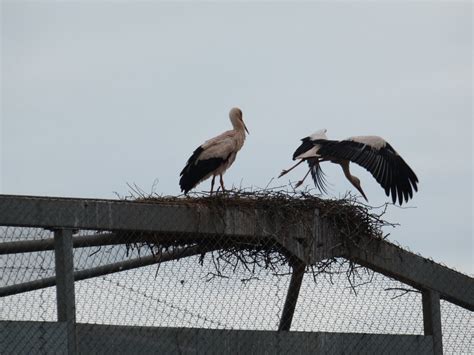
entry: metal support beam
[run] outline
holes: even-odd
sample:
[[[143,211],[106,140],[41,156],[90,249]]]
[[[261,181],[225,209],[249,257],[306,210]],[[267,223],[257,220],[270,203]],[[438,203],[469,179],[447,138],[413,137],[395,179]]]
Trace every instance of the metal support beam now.
[[[151,265],[186,257],[206,253],[218,249],[218,246],[212,247],[206,247],[197,246],[193,247],[185,247],[168,252],[163,253],[159,255],[152,255],[115,263],[104,265],[97,267],[74,272],[74,280],[78,281],[105,275]],[[0,289],[0,297],[4,297],[45,288],[56,285],[56,276],[24,283],[7,286]]]
[[[67,323],[67,344],[68,354],[77,354],[76,332],[75,325],[76,320],[75,309],[75,297],[74,280],[73,257],[72,230],[68,229],[59,229],[54,232],[55,256],[56,285],[58,321]]]
[[[361,236],[356,244],[348,245],[346,250],[341,256],[380,273],[409,285],[420,290],[424,290],[429,289],[439,293],[440,298],[474,312],[474,278],[463,274],[403,249],[384,240]]]
[[[148,232],[157,233],[163,236],[167,235],[178,236],[182,240],[186,240],[190,243],[195,242],[196,234],[200,240],[204,236],[215,238],[222,237],[240,242],[247,240],[251,242],[267,239],[278,243],[288,252],[305,262],[304,249],[298,239],[306,239],[305,235],[298,235],[299,225],[291,228],[264,209],[260,211],[253,209],[251,214],[236,207],[229,207],[222,210],[222,218],[216,218],[216,211],[201,205],[191,206],[184,199],[164,204],[154,201],[126,201],[45,197],[0,195],[0,226],[10,226],[44,228],[52,229],[57,228],[66,228],[91,230]],[[22,211],[21,217],[17,212]]]
[[[440,301],[440,294],[431,290],[426,290],[422,292],[423,315],[424,333],[425,336],[432,336],[433,342],[433,349],[435,355],[443,355],[442,334],[441,318]]]
[[[53,237],[48,239],[15,241],[0,243],[0,255],[9,254],[24,253],[45,251],[54,250],[55,248]],[[98,234],[88,235],[73,237],[73,247],[77,248],[89,247],[118,244],[123,244],[128,241],[121,238],[113,233],[100,233]]]
[[[304,275],[306,265],[298,262],[293,267],[293,271],[289,286],[287,295],[282,313],[278,330],[281,331],[290,331],[291,325],[299,294],[302,282]]]

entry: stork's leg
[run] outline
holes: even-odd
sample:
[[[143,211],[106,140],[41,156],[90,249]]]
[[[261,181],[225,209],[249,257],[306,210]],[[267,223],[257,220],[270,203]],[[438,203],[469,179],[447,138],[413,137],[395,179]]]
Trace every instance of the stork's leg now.
[[[309,174],[311,170],[311,168],[310,168],[303,178],[302,180],[298,181],[296,185],[295,184],[295,188],[296,188],[303,184],[304,180],[306,179]]]
[[[220,183],[222,190],[222,192],[225,192],[224,183],[222,174],[220,174]]]
[[[214,175],[211,182],[211,186],[210,195],[212,195],[213,191],[214,184],[215,180],[215,175]]]
[[[282,170],[282,171],[278,177],[279,178],[286,174],[292,170],[297,166],[300,164],[305,160],[301,159],[300,161],[290,168],[285,170]]]

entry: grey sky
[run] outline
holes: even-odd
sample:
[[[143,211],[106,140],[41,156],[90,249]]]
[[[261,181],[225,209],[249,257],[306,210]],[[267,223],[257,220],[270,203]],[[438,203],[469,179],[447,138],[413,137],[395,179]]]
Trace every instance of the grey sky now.
[[[263,187],[283,169],[291,165],[291,156],[301,138],[321,128],[328,128],[328,137],[338,139],[354,135],[376,134],[385,137],[414,169],[420,180],[420,190],[409,204],[410,209],[390,208],[387,218],[402,225],[391,231],[390,239],[426,256],[468,273],[473,273],[472,146],[472,6],[469,2],[398,2],[378,4],[374,2],[322,3],[212,3],[38,2],[2,1],[2,124],[0,193],[113,198],[115,190],[124,196],[128,190],[126,183],[135,183],[147,191],[158,178],[157,193],[175,195],[179,193],[178,175],[192,151],[205,140],[229,128],[228,111],[233,106],[241,106],[250,134],[233,167],[225,175],[226,185]],[[367,172],[354,166],[353,171],[360,179],[372,205],[379,205],[386,201],[383,191]],[[338,167],[324,166],[332,185],[331,196],[339,196],[352,189]],[[276,186],[300,179],[306,171],[302,167],[271,186]],[[197,188],[209,190],[209,181]]]

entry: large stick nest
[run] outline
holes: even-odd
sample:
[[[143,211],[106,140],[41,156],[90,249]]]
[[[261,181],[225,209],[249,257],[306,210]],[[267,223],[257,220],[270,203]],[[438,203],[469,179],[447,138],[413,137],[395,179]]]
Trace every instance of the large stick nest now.
[[[340,199],[323,199],[312,194],[310,190],[297,191],[268,190],[233,190],[211,195],[207,193],[192,193],[187,196],[158,196],[154,194],[147,194],[138,188],[134,187],[130,196],[125,199],[139,202],[172,205],[200,206],[205,207],[215,212],[217,218],[223,218],[224,211],[230,207],[251,210],[257,209],[273,215],[276,220],[284,221],[281,227],[281,232],[285,229],[296,225],[309,231],[312,227],[312,222],[307,220],[308,212],[318,211],[321,218],[335,228],[345,241],[356,243],[360,236],[369,237],[373,239],[384,239],[382,228],[386,226],[395,226],[382,218],[386,211],[388,205],[374,207],[358,202],[355,197],[349,194]],[[225,272],[235,271],[238,266],[243,266],[252,276],[258,267],[270,269],[276,274],[284,274],[289,272],[295,261],[294,257],[283,251],[281,247],[273,241],[263,240],[240,243],[230,243],[223,239],[215,238],[211,240],[206,239],[189,241],[183,244],[183,240],[179,238],[162,240],[156,238],[153,242],[149,241],[129,244],[128,248],[148,248],[155,255],[171,249],[191,247],[202,244],[203,250],[200,260],[201,264],[206,254],[212,258],[215,266],[215,276],[223,276]],[[347,274],[349,278],[353,278],[358,268],[352,263],[338,258],[332,258],[307,267],[315,275],[322,273],[329,275],[343,272]]]

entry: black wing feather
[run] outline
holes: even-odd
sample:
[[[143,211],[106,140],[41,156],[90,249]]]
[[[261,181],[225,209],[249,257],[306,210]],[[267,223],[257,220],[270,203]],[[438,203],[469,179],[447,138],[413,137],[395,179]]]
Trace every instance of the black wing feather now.
[[[418,178],[414,172],[397,152],[393,148],[390,144],[386,143],[385,147],[378,149],[366,144],[349,140],[338,141],[324,140],[316,140],[311,143],[320,145],[318,152],[322,157],[331,158],[345,159],[358,164],[370,172],[376,180],[384,189],[387,196],[391,195],[393,203],[396,203],[398,197],[399,205],[413,197],[413,190],[417,191]]]
[[[203,150],[201,146],[196,149],[188,160],[185,167],[183,169],[180,174],[181,177],[179,183],[181,190],[186,194],[199,183],[202,179],[225,163],[227,159],[219,158],[212,158],[204,160],[200,160],[198,159]]]
[[[298,156],[306,152],[314,147],[314,143],[311,141],[310,137],[306,137],[302,139],[301,138],[302,143],[295,151],[293,155],[293,160],[295,160],[297,156]]]

